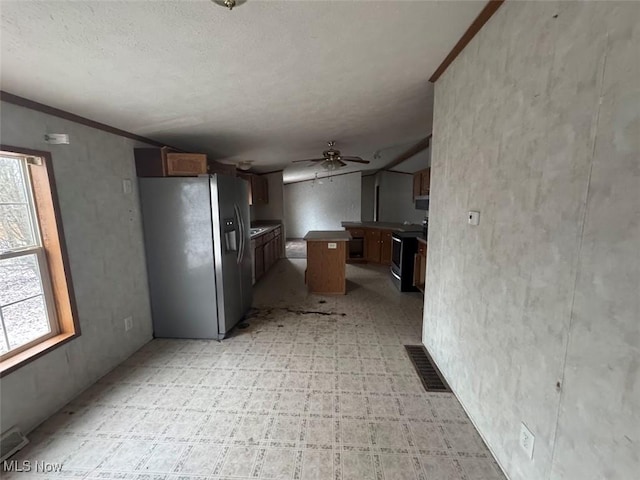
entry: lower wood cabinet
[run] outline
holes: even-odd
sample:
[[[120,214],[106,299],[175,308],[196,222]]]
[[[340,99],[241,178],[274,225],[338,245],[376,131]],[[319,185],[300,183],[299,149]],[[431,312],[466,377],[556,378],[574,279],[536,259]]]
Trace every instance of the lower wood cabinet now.
[[[387,265],[391,265],[392,261],[392,230],[381,230],[381,244],[380,263]]]
[[[282,230],[280,226],[275,229],[253,238],[252,241],[254,265],[254,283],[258,281],[281,257],[283,243]]]
[[[368,262],[380,263],[381,241],[381,229],[365,229],[365,257]]]
[[[413,285],[424,293],[426,274],[427,244],[419,241],[418,244],[418,250],[414,257],[414,272]]]
[[[390,265],[392,260],[392,231],[376,228],[365,228],[365,250],[365,258],[368,262],[379,263],[385,265]]]
[[[264,249],[264,245],[257,245],[254,251],[255,277],[256,282],[265,272]]]

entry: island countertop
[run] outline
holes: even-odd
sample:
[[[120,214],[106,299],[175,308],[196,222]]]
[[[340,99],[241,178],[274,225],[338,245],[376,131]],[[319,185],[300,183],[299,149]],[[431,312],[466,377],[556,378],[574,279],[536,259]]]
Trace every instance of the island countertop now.
[[[346,228],[375,228],[394,231],[405,232],[422,231],[422,225],[414,224],[393,223],[389,222],[368,222],[342,221],[341,225]]]
[[[309,231],[303,239],[307,241],[326,241],[331,242],[350,241],[352,238],[351,234],[347,231]]]

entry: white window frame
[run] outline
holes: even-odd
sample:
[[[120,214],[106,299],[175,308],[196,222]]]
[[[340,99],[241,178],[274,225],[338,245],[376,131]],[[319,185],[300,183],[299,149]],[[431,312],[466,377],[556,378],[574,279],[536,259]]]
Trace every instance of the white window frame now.
[[[34,246],[0,252],[0,261],[32,255],[36,256],[40,279],[50,331],[44,335],[36,338],[26,344],[9,350],[0,356],[0,361],[10,358],[57,335],[60,330],[56,314],[55,300],[51,283],[51,278],[47,264],[46,253],[43,247],[41,232],[33,195],[33,186],[27,162],[37,163],[43,161],[39,158],[2,151],[0,157],[14,158],[20,161],[23,178],[23,187],[30,217],[31,232],[34,240]],[[7,348],[11,348],[6,330],[2,313],[2,308],[39,296],[39,294],[0,306],[0,321]]]

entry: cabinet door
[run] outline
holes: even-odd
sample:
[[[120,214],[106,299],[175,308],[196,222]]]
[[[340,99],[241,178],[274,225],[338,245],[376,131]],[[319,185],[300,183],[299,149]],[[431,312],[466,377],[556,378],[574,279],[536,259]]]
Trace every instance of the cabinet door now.
[[[389,230],[381,230],[381,241],[380,243],[381,247],[380,258],[380,262],[385,265],[391,265],[392,259],[392,232]]]
[[[274,248],[273,239],[272,239],[267,242],[267,243],[265,247],[265,258],[268,258],[267,263],[265,270],[269,270],[273,265],[274,260],[273,256],[275,250]]]
[[[366,260],[370,262],[378,263],[380,262],[381,244],[381,237],[379,229],[367,229],[365,232],[365,252]]]
[[[415,254],[414,259],[414,270],[413,285],[417,287],[420,290],[424,292],[425,283],[426,277],[426,245],[419,245],[418,253]]]
[[[267,178],[262,176],[261,178],[260,176],[261,182],[261,202],[264,204],[268,204],[269,202],[268,186],[268,182]]]
[[[251,175],[250,179],[250,183],[251,199],[252,200],[251,205],[257,205],[261,203],[260,192],[260,181],[259,177],[255,175]]]
[[[413,179],[413,197],[415,201],[415,198],[421,195],[422,177],[420,172],[414,174]]]
[[[420,285],[420,281],[421,273],[420,271],[422,263],[422,256],[420,253],[416,253],[415,255],[414,253],[414,267],[413,280],[412,284],[417,287]]]
[[[430,169],[426,169],[421,171],[421,195],[429,195],[430,185]]]
[[[256,281],[263,275],[265,271],[264,256],[264,245],[256,247],[255,254],[255,273]]]
[[[255,284],[256,280],[256,241],[251,239],[250,244],[250,249],[252,256],[252,284]]]
[[[252,183],[251,178],[253,177],[249,174],[239,174],[239,177],[248,182],[248,197],[249,205],[253,205],[253,200]]]

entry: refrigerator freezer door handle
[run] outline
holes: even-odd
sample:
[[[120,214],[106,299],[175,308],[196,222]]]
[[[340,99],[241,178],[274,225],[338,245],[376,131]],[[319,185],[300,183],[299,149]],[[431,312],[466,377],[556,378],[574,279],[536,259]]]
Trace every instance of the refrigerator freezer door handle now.
[[[241,263],[243,247],[242,221],[239,208],[237,204],[234,204],[234,209],[237,221],[238,234],[237,243],[237,263],[239,264]]]
[[[245,238],[245,230],[244,219],[240,208],[238,205],[238,211],[240,219],[240,225],[239,223],[240,228],[241,242],[240,262],[241,264],[244,260],[244,253],[246,241]]]
[[[246,244],[245,234],[246,234],[245,226],[244,221],[240,207],[236,204],[235,206],[238,218],[239,231],[240,237],[240,241],[238,263],[242,263],[244,260],[244,252]]]

